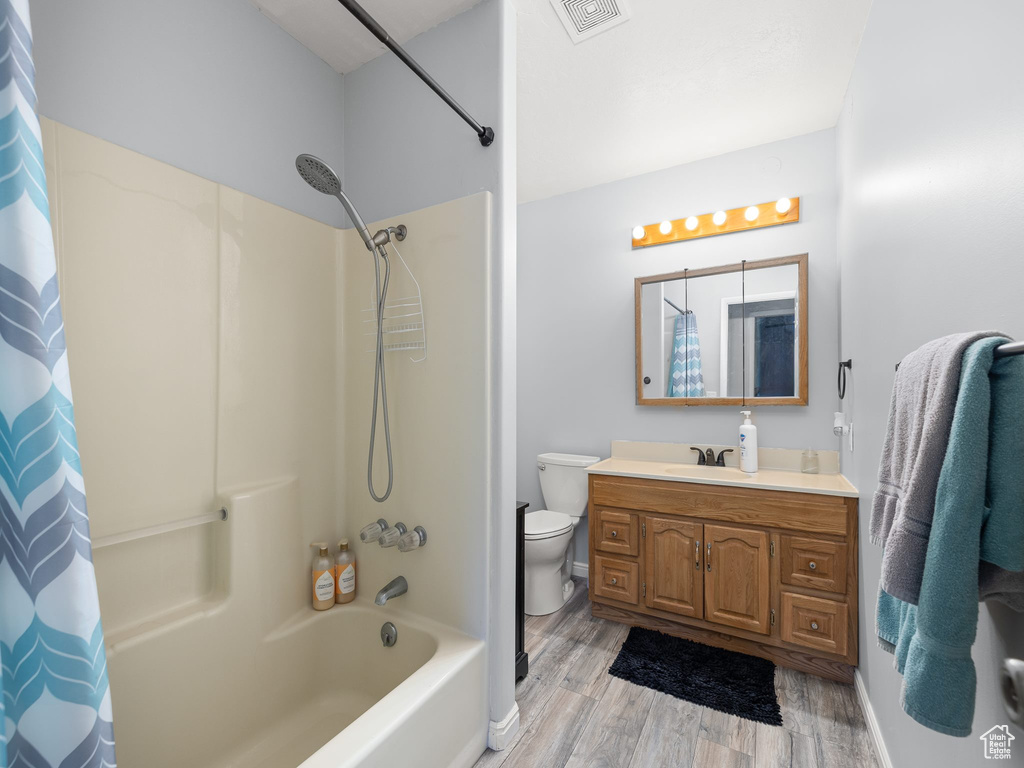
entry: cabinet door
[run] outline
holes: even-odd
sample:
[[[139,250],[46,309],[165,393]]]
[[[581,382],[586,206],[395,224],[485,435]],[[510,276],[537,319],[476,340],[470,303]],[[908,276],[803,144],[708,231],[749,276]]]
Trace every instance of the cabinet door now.
[[[708,621],[764,634],[769,633],[769,548],[768,535],[762,531],[705,524],[705,617]]]
[[[682,615],[700,618],[703,614],[703,580],[701,540],[703,525],[679,519],[646,516],[644,520],[646,525],[645,558],[646,606]]]

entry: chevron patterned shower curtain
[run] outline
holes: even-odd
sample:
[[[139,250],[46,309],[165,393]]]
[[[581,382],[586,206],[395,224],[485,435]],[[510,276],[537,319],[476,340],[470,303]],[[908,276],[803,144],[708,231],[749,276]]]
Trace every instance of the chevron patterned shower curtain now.
[[[702,370],[700,345],[695,316],[692,311],[676,315],[668,393],[668,397],[705,397],[705,392]]]
[[[109,690],[82,475],[77,446],[51,229],[35,93],[28,0],[0,0],[4,18],[0,26],[3,54],[0,64],[0,423],[0,743],[0,768],[98,768],[116,765]]]

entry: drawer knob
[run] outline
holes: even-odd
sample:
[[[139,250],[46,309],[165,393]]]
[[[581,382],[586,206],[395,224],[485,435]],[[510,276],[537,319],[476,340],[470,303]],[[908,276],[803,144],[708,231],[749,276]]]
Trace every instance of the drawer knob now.
[[[814,570],[816,569],[816,564],[814,561],[810,561],[809,564],[809,569]]]
[[[613,531],[615,530],[611,531],[611,536],[614,538],[618,537],[617,536],[617,531]]]
[[[617,584],[617,578],[613,577],[612,579],[611,577],[611,584],[613,585]],[[816,626],[815,627],[816,629]]]
[[[817,622],[812,621],[810,626],[812,630],[818,630],[819,626]]]

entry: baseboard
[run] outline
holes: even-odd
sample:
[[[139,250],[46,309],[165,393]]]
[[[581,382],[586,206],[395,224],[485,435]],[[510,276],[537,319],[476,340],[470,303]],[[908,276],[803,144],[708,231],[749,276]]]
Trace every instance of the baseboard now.
[[[589,579],[589,567],[588,563],[575,561],[572,566],[571,575],[577,577],[585,579]]]
[[[511,744],[519,729],[520,721],[518,703],[513,703],[513,707],[501,721],[490,721],[488,728],[487,745],[489,749],[496,751],[502,751]]]
[[[869,700],[859,669],[854,673],[854,685],[871,737],[876,755],[881,768],[894,768],[889,756],[872,706]]]

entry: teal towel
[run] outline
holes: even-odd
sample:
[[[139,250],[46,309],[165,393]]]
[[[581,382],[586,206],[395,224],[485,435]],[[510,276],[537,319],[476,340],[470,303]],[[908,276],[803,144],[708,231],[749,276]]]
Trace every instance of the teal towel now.
[[[993,361],[993,350],[1006,339],[989,338],[973,343],[964,354],[959,391],[949,441],[938,482],[932,530],[928,545],[919,603],[915,607],[880,591],[877,617],[879,644],[894,653],[897,669],[905,676],[901,701],[904,710],[918,722],[941,733],[961,737],[970,735],[975,704],[976,674],[970,651],[977,632],[979,565],[981,559],[1008,570],[1021,570],[1024,535],[1024,474],[1020,470],[1024,448],[1024,358],[1014,357]]]

